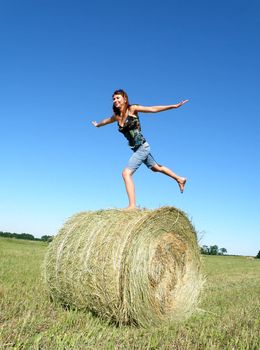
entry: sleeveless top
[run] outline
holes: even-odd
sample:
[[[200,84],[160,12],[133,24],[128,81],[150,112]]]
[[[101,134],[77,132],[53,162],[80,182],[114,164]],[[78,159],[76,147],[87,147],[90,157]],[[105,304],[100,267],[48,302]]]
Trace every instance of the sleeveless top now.
[[[141,145],[147,141],[145,139],[141,132],[141,127],[138,115],[129,115],[129,111],[128,110],[128,115],[123,126],[120,126],[118,121],[118,131],[122,133],[126,138],[128,141],[129,146],[134,150],[138,150],[136,149]]]

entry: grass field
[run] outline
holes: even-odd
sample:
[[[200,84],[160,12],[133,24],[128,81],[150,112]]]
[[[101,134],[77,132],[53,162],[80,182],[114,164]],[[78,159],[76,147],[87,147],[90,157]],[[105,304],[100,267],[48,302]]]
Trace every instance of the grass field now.
[[[260,350],[260,260],[251,260],[245,257],[231,257],[209,256],[203,257],[203,267],[207,280],[201,299],[200,310],[191,318],[187,321],[155,329],[142,329],[126,327],[120,328],[109,325],[92,315],[73,310],[66,310],[61,307],[50,302],[43,283],[41,273],[41,267],[48,244],[39,242],[0,238],[0,349],[44,349],[48,350],[71,349],[132,349],[173,349],[184,350],[188,349],[197,350],[211,349],[232,350],[241,349]]]

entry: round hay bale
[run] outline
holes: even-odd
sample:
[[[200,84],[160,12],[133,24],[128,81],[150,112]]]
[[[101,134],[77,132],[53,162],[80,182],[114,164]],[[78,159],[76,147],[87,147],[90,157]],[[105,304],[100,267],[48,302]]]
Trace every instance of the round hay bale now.
[[[195,230],[185,214],[176,208],[170,207],[164,207],[156,210],[104,210],[89,212],[83,212],[75,215],[67,221],[49,246],[45,260],[45,279],[52,298],[66,305],[89,310],[105,319],[119,324],[160,325],[165,322],[187,318],[195,308],[203,279],[200,271],[201,263]]]

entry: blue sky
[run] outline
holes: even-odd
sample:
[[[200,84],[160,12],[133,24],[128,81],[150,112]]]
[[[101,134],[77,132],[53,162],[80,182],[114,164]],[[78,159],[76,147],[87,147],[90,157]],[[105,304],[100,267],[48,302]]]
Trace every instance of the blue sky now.
[[[121,173],[131,153],[124,138],[118,132],[115,124],[97,129],[91,125],[91,120],[99,120],[111,115],[112,107],[111,95],[115,89],[122,88],[128,92],[130,102],[145,105],[171,104],[188,97],[189,103],[179,109],[156,114],[140,114],[143,132],[150,144],[155,159],[188,179],[185,192],[181,195],[175,182],[163,175],[150,172],[143,165],[134,176],[138,206],[151,208],[172,205],[184,210],[197,228],[202,244],[223,246],[232,254],[256,255],[260,248],[260,226],[258,217],[260,209],[260,161],[259,157],[260,139],[260,102],[260,45],[260,6],[258,1],[159,1],[89,1],[6,0],[0,2],[0,40],[1,44],[0,67],[1,174],[0,231],[31,233],[38,237],[47,234],[55,234],[67,218],[79,211],[126,207],[127,199]]]

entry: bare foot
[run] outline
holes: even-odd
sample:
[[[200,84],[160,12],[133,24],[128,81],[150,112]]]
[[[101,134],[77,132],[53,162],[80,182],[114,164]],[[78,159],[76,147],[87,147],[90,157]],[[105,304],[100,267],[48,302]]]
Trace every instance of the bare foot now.
[[[184,189],[187,179],[185,178],[181,178],[181,179],[178,183],[180,190],[181,193],[183,193]]]
[[[134,206],[128,206],[128,207],[121,209],[124,211],[126,211],[136,209],[136,207]]]

